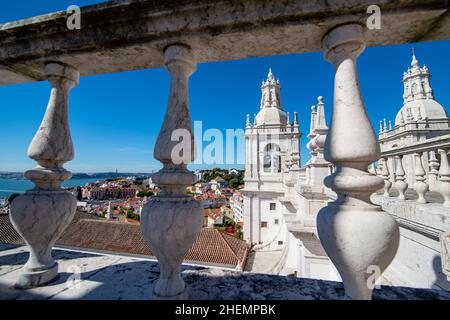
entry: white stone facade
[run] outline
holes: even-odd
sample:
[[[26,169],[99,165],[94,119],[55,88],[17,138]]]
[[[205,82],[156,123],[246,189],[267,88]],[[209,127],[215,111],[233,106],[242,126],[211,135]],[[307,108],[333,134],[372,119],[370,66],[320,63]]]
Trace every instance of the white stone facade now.
[[[245,187],[243,191],[244,197],[244,239],[253,245],[264,245],[266,249],[279,250],[283,247],[285,239],[284,220],[283,215],[287,209],[280,200],[284,195],[284,181],[290,174],[291,168],[298,171],[300,158],[299,145],[300,134],[297,116],[296,114],[292,124],[287,113],[283,111],[280,94],[280,82],[274,78],[272,70],[269,70],[268,78],[261,85],[262,95],[259,113],[256,116],[253,126],[248,115],[245,135],[247,152],[246,153]]]
[[[292,124],[288,114],[283,111],[280,93],[280,82],[274,78],[271,70],[269,70],[268,79],[262,83],[262,95],[260,111],[255,117],[254,125],[250,124],[250,116],[247,116],[246,133],[246,163],[244,197],[244,239],[254,246],[255,251],[274,252],[274,259],[266,269],[268,273],[293,274],[299,277],[339,280],[339,275],[323,250],[317,237],[316,218],[317,212],[326,205],[333,193],[323,185],[323,178],[331,173],[331,165],[323,158],[323,151],[327,130],[323,99],[319,96],[317,106],[313,106],[311,114],[310,142],[307,146],[312,155],[304,168],[300,168],[299,140],[301,136],[296,112]]]
[[[430,81],[431,73],[426,66],[421,67],[413,52],[411,67],[403,74],[404,92],[403,97],[404,103],[397,114],[394,127],[386,125],[386,120],[380,122],[379,140],[382,153],[380,164],[385,182],[385,191],[383,197],[375,197],[382,207],[396,219],[400,227],[400,239],[398,251],[392,263],[386,271],[383,278],[391,284],[425,288],[435,288],[450,290],[450,280],[449,260],[447,240],[450,233],[450,195],[450,169],[448,157],[448,151],[450,147],[450,125],[447,110],[435,100]],[[445,203],[440,204],[442,196]],[[394,193],[388,193],[392,187]],[[412,198],[415,193],[418,198]]]
[[[404,92],[403,97],[404,102],[397,114],[392,128],[391,120],[387,126],[386,119],[380,122],[379,140],[382,153],[411,146],[431,140],[449,140],[445,135],[450,134],[450,124],[447,112],[443,106],[434,99],[434,93],[430,81],[431,74],[429,70],[426,66],[420,67],[419,62],[413,53],[411,66],[403,75]],[[416,182],[414,170],[415,168],[415,160],[413,154],[407,154],[402,157],[402,163],[405,173],[406,182],[410,187]],[[395,162],[392,156],[387,161],[390,174],[390,181],[395,182]],[[427,164],[430,160],[430,156],[427,152],[422,155],[422,162]],[[425,166],[425,172],[429,171],[428,166]],[[433,183],[430,188],[434,189]]]

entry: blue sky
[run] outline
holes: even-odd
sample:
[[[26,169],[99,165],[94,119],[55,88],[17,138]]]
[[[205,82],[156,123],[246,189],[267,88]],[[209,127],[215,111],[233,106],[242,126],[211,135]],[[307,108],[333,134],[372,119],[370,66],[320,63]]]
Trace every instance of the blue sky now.
[[[169,75],[163,68],[113,74],[83,77],[78,86],[72,90],[70,98],[70,125],[75,148],[75,159],[65,165],[68,169],[77,172],[119,171],[136,172],[150,172],[162,167],[153,157],[153,148],[164,116],[169,87]],[[308,141],[310,107],[317,102],[317,96],[322,95],[324,99],[328,124],[331,115],[333,80],[333,66],[324,60],[321,53],[309,53],[300,55],[277,56],[216,63],[200,64],[190,81],[191,115],[193,121],[202,121],[203,130],[214,128],[222,130],[244,128],[246,113],[255,114],[259,109],[261,81],[266,78],[270,63],[276,77],[280,78],[282,86],[281,97],[285,111],[298,112],[303,136],[301,140],[302,163],[309,159],[305,146]],[[431,83],[435,93],[436,100],[449,110],[450,102],[449,78],[450,72],[450,41],[440,41],[394,46],[367,48],[358,61],[359,75],[363,97],[372,123],[378,132],[378,121],[384,117],[393,120],[402,103],[403,87],[401,81],[403,72],[408,68],[411,60],[411,49],[414,45],[421,65],[426,64],[432,73]],[[2,149],[0,160],[0,171],[24,171],[34,166],[35,162],[27,158],[26,153],[29,144],[42,119],[49,96],[49,84],[45,82],[0,86],[0,133]],[[100,1],[43,1],[40,6],[28,0],[0,1],[0,23],[65,9],[71,4],[84,5],[95,3]]]

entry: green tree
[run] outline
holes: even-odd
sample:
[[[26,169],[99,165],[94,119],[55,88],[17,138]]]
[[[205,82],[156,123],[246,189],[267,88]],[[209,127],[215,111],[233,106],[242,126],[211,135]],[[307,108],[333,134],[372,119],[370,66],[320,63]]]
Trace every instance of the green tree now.
[[[154,193],[153,192],[149,190],[150,191],[140,191],[137,195],[137,197],[146,197],[144,196],[150,197],[154,195]]]
[[[241,183],[242,182],[238,179],[234,178],[235,179],[231,179],[231,181],[229,183],[229,187],[232,189],[236,189]]]

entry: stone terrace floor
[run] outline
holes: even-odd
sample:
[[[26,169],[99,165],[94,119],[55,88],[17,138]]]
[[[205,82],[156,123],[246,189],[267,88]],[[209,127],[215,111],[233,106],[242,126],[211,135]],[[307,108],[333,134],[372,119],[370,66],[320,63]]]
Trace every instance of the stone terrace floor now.
[[[158,264],[154,262],[121,256],[109,256],[62,250],[54,250],[54,256],[59,262],[61,276],[48,286],[22,291],[13,289],[12,285],[17,277],[22,264],[26,262],[28,255],[26,247],[4,244],[0,244],[0,299],[51,299],[62,300],[66,299],[111,300],[142,300],[149,299],[152,283],[158,276]],[[190,296],[192,300],[224,299],[243,300],[289,299],[294,300],[329,299],[342,299],[344,291],[341,283],[328,281],[249,273],[244,273],[201,267],[183,266],[183,277],[190,287]],[[374,299],[443,299],[450,300],[450,292],[435,290],[384,286],[374,292]],[[76,268],[79,268],[81,280],[76,287],[69,288],[67,284]]]

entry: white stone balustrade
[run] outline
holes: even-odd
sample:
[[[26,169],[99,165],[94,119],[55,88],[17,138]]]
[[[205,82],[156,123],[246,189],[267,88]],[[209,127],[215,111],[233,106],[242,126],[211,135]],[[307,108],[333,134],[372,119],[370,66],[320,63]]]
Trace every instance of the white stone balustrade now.
[[[439,149],[438,152],[440,156],[439,183],[439,191],[444,198],[444,201],[443,206],[446,207],[450,207],[450,167],[448,157],[448,151],[443,149]]]
[[[428,160],[429,171],[427,176],[428,178],[428,184],[431,191],[434,191],[438,189],[438,173],[439,163],[436,157],[436,152],[433,150],[429,152],[429,162]]]
[[[324,158],[324,147],[328,130],[326,123],[323,96],[318,97],[317,109],[311,113],[312,120],[314,120],[313,131],[309,136],[312,140],[309,142],[312,157],[306,166],[309,168],[309,184],[312,186],[323,186],[323,179],[328,175],[329,169],[328,170],[329,164]]]
[[[417,191],[418,197],[417,202],[420,203],[426,203],[425,194],[429,191],[429,187],[427,183],[426,182],[425,174],[426,174],[422,161],[422,154],[420,153],[416,153],[414,154],[415,162],[415,175],[416,181],[414,186],[416,193]]]
[[[10,210],[10,218],[14,227],[24,240],[28,246],[30,253],[27,263],[23,266],[21,275],[15,286],[22,289],[43,285],[58,277],[58,265],[52,256],[52,247],[74,216],[77,203],[76,198],[69,192],[61,188],[61,183],[73,175],[63,168],[63,164],[73,159],[74,151],[69,127],[68,110],[68,103],[69,91],[79,82],[79,72],[72,67],[59,63],[48,63],[45,67],[45,74],[52,87],[48,106],[42,122],[28,149],[28,156],[38,162],[37,167],[25,173],[25,177],[34,182],[35,188],[18,197],[12,202]]]
[[[384,189],[384,194],[382,194],[386,197],[390,197],[389,192],[392,186],[392,182],[390,180],[390,174],[389,169],[387,163],[387,159],[385,158],[381,158],[380,161],[382,166],[381,171],[381,177],[383,178],[384,182],[384,186],[383,191]]]
[[[306,147],[310,153],[311,157],[310,158],[305,165],[306,169],[306,179],[305,183],[308,184],[310,183],[311,175],[311,169],[310,165],[314,160],[317,154],[315,149],[316,147],[314,144],[314,139],[316,135],[315,131],[314,131],[316,123],[316,118],[317,114],[316,107],[314,104],[311,108],[310,123],[310,131],[307,137],[311,140],[306,144]]]
[[[195,145],[192,131],[189,107],[188,84],[189,77],[196,69],[195,59],[189,48],[182,45],[173,45],[166,48],[164,54],[166,67],[171,75],[171,83],[169,100],[164,121],[157,140],[154,153],[155,158],[163,163],[163,168],[153,176],[153,180],[161,189],[160,193],[144,206],[141,218],[141,232],[158,259],[160,267],[160,277],[153,287],[152,298],[157,299],[186,299],[188,295],[188,290],[180,274],[181,263],[194,242],[201,229],[203,220],[201,204],[186,193],[186,187],[195,183],[196,179],[194,174],[187,169],[187,164],[195,159]],[[183,148],[179,150],[180,142]]]
[[[406,179],[401,156],[395,156],[395,182],[394,187],[398,190],[399,194],[398,199],[402,200],[406,199],[405,195],[405,191],[406,191],[408,187],[408,183],[404,181],[406,180]]]
[[[383,179],[368,173],[368,165],[380,158],[380,149],[376,136],[365,109],[359,87],[356,65],[356,59],[366,46],[362,26],[355,24],[347,24],[335,28],[328,32],[323,41],[324,57],[333,64],[335,68],[333,114],[325,145],[325,159],[337,166],[332,175],[325,178],[325,185],[337,193],[339,198],[319,211],[317,218],[318,233],[323,247],[339,272],[344,283],[346,296],[351,299],[371,299],[373,288],[368,285],[369,267],[376,266],[382,273],[394,258],[399,242],[399,229],[395,220],[370,201],[370,194],[383,187]],[[352,119],[352,125],[348,126],[348,119]]]

